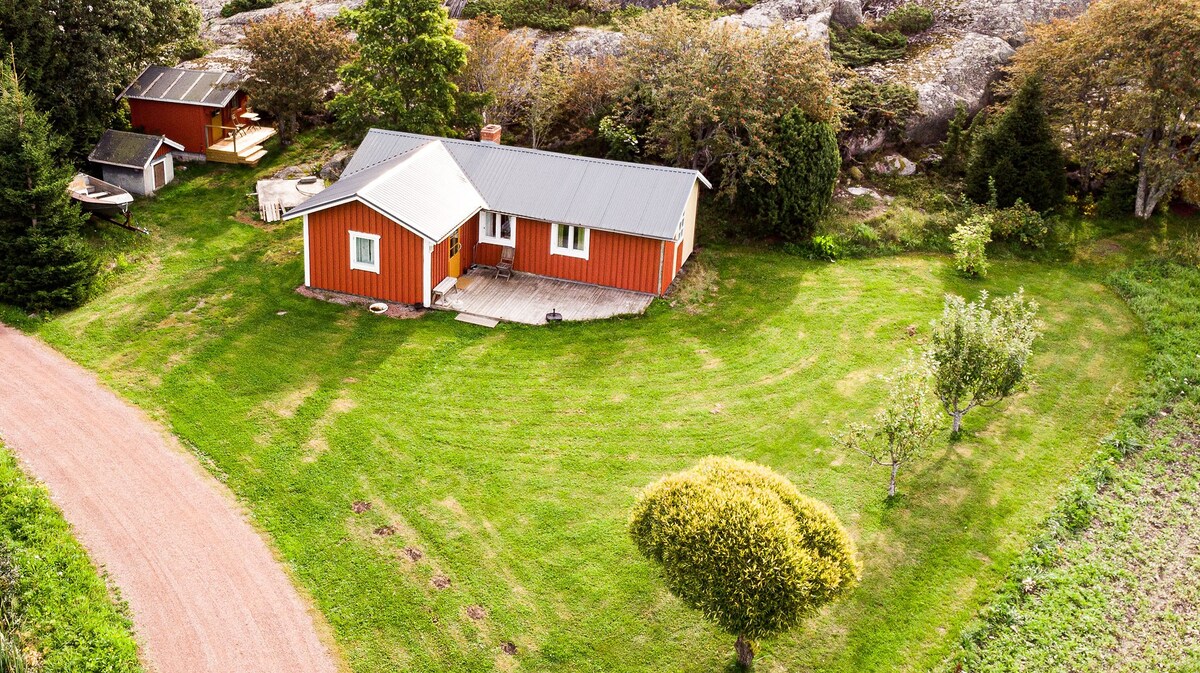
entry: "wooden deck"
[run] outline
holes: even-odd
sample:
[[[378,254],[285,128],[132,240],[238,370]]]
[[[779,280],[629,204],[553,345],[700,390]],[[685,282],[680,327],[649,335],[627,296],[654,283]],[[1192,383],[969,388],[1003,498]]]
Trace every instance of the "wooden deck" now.
[[[261,145],[277,133],[275,128],[264,126],[247,126],[239,129],[235,135],[225,138],[220,141],[209,146],[206,151],[207,160],[212,162],[242,164],[254,166],[265,156],[266,152]]]
[[[654,297],[648,294],[550,278],[523,273],[514,273],[512,278],[507,280],[494,278],[494,270],[486,267],[469,270],[460,280],[460,287],[465,284],[465,288],[451,291],[445,301],[433,308],[453,311],[505,321],[534,325],[546,324],[545,314],[556,310],[567,320],[573,321],[602,319],[616,316],[643,313]]]

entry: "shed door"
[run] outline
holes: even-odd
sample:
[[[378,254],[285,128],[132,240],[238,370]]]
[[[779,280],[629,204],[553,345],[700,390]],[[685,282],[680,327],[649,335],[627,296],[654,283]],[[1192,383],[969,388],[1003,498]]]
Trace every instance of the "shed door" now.
[[[164,186],[166,182],[165,160],[153,163],[153,177],[154,189],[157,190]]]

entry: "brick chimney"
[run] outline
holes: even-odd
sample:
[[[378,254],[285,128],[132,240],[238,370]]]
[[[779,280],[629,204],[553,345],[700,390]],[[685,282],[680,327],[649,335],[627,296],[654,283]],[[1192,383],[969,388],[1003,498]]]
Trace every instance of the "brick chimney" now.
[[[500,144],[502,128],[499,124],[488,124],[481,129],[480,134],[480,142],[496,144]]]

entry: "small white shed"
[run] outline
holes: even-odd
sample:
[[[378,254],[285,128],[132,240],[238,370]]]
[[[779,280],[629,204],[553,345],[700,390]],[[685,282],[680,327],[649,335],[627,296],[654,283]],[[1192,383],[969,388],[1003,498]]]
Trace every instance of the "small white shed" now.
[[[184,147],[164,136],[148,135],[122,131],[106,130],[98,143],[89,156],[89,160],[101,167],[103,180],[116,185],[134,194],[143,195],[152,195],[159,189],[173,180],[174,172],[172,151],[183,151]]]

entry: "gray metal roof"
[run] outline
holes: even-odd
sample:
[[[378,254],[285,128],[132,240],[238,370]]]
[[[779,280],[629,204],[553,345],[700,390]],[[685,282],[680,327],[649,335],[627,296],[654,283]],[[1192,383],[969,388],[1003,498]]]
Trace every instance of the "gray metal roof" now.
[[[710,184],[698,171],[590,158],[523,148],[374,129],[370,131],[345,169],[341,182],[371,180],[385,173],[393,160],[431,142],[442,144],[491,210],[547,221],[673,241],[696,180],[711,188]],[[318,209],[311,199],[300,208],[307,212]],[[326,197],[338,184],[321,194]]]
[[[137,169],[142,169],[153,159],[159,148],[164,142],[176,149],[183,150],[183,146],[176,143],[161,135],[149,135],[122,131],[106,130],[88,158],[91,162]]]
[[[197,70],[159,66],[149,66],[117,97],[134,99],[181,103],[222,108],[234,97],[243,79],[239,76],[230,72]]]

